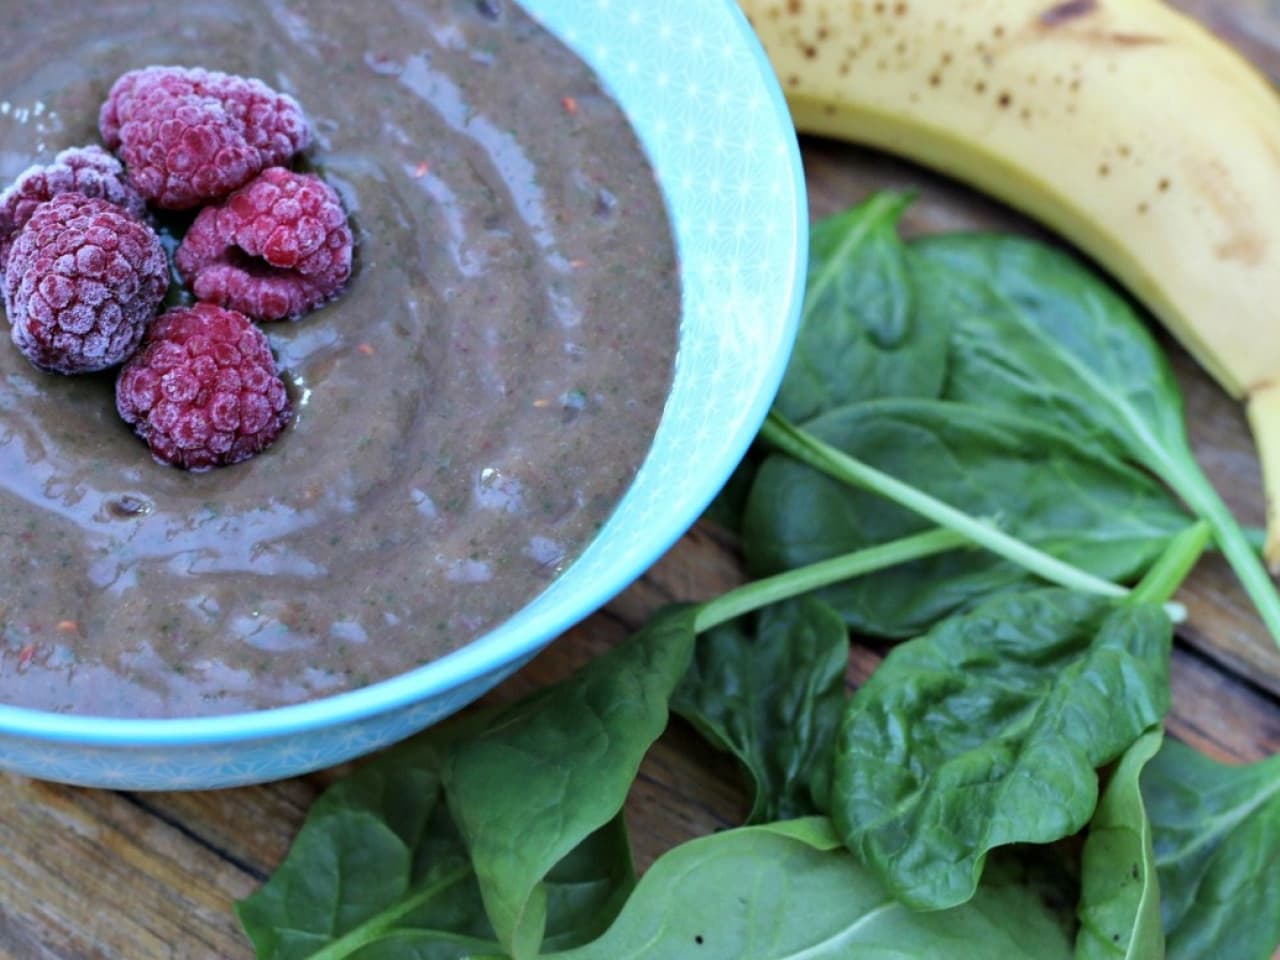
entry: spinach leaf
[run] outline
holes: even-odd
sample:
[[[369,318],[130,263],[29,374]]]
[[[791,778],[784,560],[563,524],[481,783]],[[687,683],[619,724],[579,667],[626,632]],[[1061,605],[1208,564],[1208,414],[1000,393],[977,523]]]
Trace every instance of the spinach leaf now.
[[[616,917],[634,888],[636,878],[633,857],[624,817],[621,810],[613,819],[585,839],[551,869],[544,880],[547,893],[547,924],[542,950],[568,949],[593,940],[602,934]]]
[[[742,617],[707,632],[699,638],[692,662],[672,701],[672,709],[690,721],[715,747],[734,753],[754,780],[754,799],[748,823],[786,819],[818,812],[811,785],[816,774],[825,773],[845,697],[844,678],[849,652],[848,634],[839,616],[825,604],[809,597],[769,606],[750,619]]]
[[[380,940],[411,930],[417,942],[433,947],[432,958],[464,957],[466,945],[493,941],[466,853],[443,804],[439,776],[440,754],[432,739],[422,738],[392,750],[335,785],[314,804],[284,863],[261,889],[237,905],[238,915],[261,960],[299,960],[315,956],[368,958]]]
[[[238,915],[261,960],[299,960],[316,957],[367,960],[455,960],[501,949],[488,922],[469,858],[444,801],[438,772],[442,762],[441,731],[434,731],[389,751],[330,788],[315,802],[284,863],[263,887],[237,905]],[[596,938],[611,922],[634,885],[634,870],[623,821],[621,815],[588,837],[550,871],[546,879],[548,910],[547,945],[557,948],[574,946]]]
[[[899,960],[910,957],[998,957],[1002,960],[1058,960],[1072,956],[1068,937],[1035,895],[1020,886],[984,885],[970,904],[941,912],[914,913],[893,899],[876,877],[840,846],[827,821],[815,818],[732,830],[681,845],[658,860],[646,874],[616,922],[601,939],[575,951],[554,955],[554,960],[814,960],[856,957],[860,960]]]
[[[990,234],[948,234],[921,238],[911,248],[922,262],[921,273],[933,287],[946,290],[947,315],[939,320],[950,328],[952,355],[945,396],[958,401],[1024,413],[1156,469],[1164,461],[1189,456],[1180,392],[1165,356],[1135,312],[1121,296],[1066,251],[1021,238]]]
[[[1054,248],[1011,236],[958,234],[921,239],[911,249],[924,264],[936,267],[928,283],[940,292],[937,303],[952,302],[937,322],[949,328],[953,342],[945,396],[963,402],[1015,412],[1051,424],[1144,466],[1168,484],[1197,515],[1211,522],[1218,543],[1271,632],[1280,640],[1280,596],[1247,538],[1194,459],[1184,427],[1181,395],[1166,358],[1128,302],[1071,256]]]
[[[1146,569],[1173,535],[1187,527],[1188,519],[1162,487],[1144,473],[1076,443],[1070,436],[1015,416],[942,401],[898,399],[854,404],[827,413],[805,425],[809,433],[858,459],[972,515],[1000,519],[1006,531],[1064,561],[1109,580],[1130,580]],[[925,529],[926,520],[867,491],[852,488],[786,456],[776,454],[765,460],[749,497],[742,542],[749,567],[756,575],[789,569]],[[1023,569],[979,550],[944,554],[830,587],[819,593],[856,630],[880,636],[902,637],[915,635],[947,615],[1003,588],[1030,586],[1034,581]]]
[[[1113,772],[1090,823],[1083,853],[1082,893],[1079,908],[1080,930],[1076,941],[1075,960],[1145,960],[1164,956],[1164,939],[1161,925],[1160,902],[1151,831],[1138,783],[1143,768],[1160,747],[1163,732],[1158,728],[1144,734],[1125,752]]]
[[[1176,741],[1168,741],[1142,774],[1141,787],[1153,828],[1154,845],[1163,901],[1162,910],[1170,960],[1267,960],[1280,943],[1280,778],[1280,755],[1248,766],[1223,766]]]
[[[445,764],[444,779],[449,806],[471,858],[487,914],[503,947],[518,960],[535,955],[542,941],[549,907],[544,877],[571,851],[619,813],[644,754],[667,725],[669,698],[689,664],[693,649],[696,606],[668,608],[632,637],[564,681],[492,715],[484,729],[454,745]]]
[[[1119,756],[1141,733],[1161,720],[1168,706],[1171,626],[1163,611],[1155,605],[1127,605],[1058,589],[1000,595],[896,648],[850,700],[837,742],[831,797],[832,818],[843,840],[908,906],[936,910],[961,904],[974,894],[988,851],[1009,843],[1050,843],[1082,829],[1095,809],[1098,785],[1095,769]]]
[[[937,397],[942,391],[948,349],[946,326],[925,321],[916,313],[917,288],[895,226],[911,198],[899,194],[878,193],[851,209],[813,224],[810,235],[810,260],[800,329],[774,408],[796,423],[852,401],[891,396]]]

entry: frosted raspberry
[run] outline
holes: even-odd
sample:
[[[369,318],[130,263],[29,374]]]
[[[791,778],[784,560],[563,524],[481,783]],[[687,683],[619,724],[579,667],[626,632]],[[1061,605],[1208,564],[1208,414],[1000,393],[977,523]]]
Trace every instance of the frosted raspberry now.
[[[203,303],[167,312],[152,324],[142,348],[124,365],[116,382],[116,405],[121,416],[148,445],[157,459],[192,471],[236,463],[258,454],[273,442],[286,425],[292,413],[284,384],[280,378],[265,335],[240,313]]]
[[[206,207],[196,218],[175,255],[175,263],[198,299],[221,304],[263,321],[295,319],[337,295],[351,276],[353,239],[340,198],[333,189],[317,177],[276,167],[268,169],[217,207]]]
[[[103,199],[122,208],[139,220],[146,218],[145,202],[128,181],[121,163],[99,146],[65,149],[56,156],[51,164],[32,166],[20,175],[15,182],[0,194],[0,278],[4,273],[9,252],[16,236],[39,206],[54,197],[66,193],[77,193],[87,197]]]
[[[146,199],[165,209],[187,209],[225,196],[268,166],[283,163],[310,144],[311,132],[299,104],[287,95],[276,92],[261,81],[195,68],[153,66],[124,74],[114,84],[100,112],[99,125],[108,147],[119,151],[134,185]]]
[[[14,343],[39,369],[69,374],[101,370],[119,363],[133,353],[165,294],[169,280],[168,264],[158,237],[150,228],[107,200],[71,193],[59,195],[36,209],[13,245],[4,284],[4,297]]]

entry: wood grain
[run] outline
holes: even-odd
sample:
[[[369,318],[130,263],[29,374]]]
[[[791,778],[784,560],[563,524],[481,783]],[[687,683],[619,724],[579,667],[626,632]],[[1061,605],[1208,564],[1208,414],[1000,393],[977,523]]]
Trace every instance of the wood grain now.
[[[280,862],[312,799],[346,767],[284,782],[220,792],[133,794],[77,789],[0,774],[0,957],[18,960],[158,960],[162,958],[247,958],[252,955],[233,918],[233,901],[254,889]],[[1173,705],[1168,724],[1173,734],[1221,760],[1245,762],[1280,752],[1280,658],[1224,563],[1212,556],[1200,565],[1180,595],[1190,609],[1173,660]],[[664,602],[707,599],[743,579],[732,537],[702,524],[688,533],[654,568],[601,612],[565,635],[485,701],[509,700],[566,674],[619,641]],[[749,807],[734,766],[676,719],[646,760],[628,799],[627,816],[642,869],[664,851],[685,840],[739,823]],[[981,227],[1042,233],[1015,214],[916,167],[846,146],[811,140],[803,145],[813,215],[832,213],[878,188],[912,189],[920,196],[904,222],[908,233]],[[1186,395],[1189,424],[1197,456],[1234,511],[1248,524],[1262,523],[1258,467],[1240,411],[1172,344],[1168,345]],[[1280,77],[1280,15],[1255,1],[1186,3],[1244,48],[1266,69]],[[851,656],[848,678],[851,689],[871,675],[885,650],[858,645]]]
[[[126,795],[45,785],[4,774],[0,787],[5,800],[0,808],[0,847],[4,852],[0,883],[0,949],[15,960],[62,960],[74,957],[144,958],[246,956],[229,908],[233,900],[252,891],[257,879],[234,866],[221,853],[193,840],[188,831],[155,815]]]

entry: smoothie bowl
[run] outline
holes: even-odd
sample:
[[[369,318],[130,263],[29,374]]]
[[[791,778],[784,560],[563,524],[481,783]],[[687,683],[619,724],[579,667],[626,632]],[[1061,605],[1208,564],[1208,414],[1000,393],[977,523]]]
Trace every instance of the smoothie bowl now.
[[[196,472],[159,464],[115,413],[112,371],[64,378],[36,370],[10,343],[0,344],[0,530],[8,565],[0,594],[0,767],[43,778],[126,789],[209,788],[275,779],[339,762],[412,734],[471,702],[636,578],[698,517],[740,459],[773,398],[796,330],[806,250],[803,184],[792,126],[761,51],[732,3],[673,0],[389,0],[365,7],[328,0],[228,0],[172,5],[55,2],[21,14],[0,42],[0,180],[96,137],[97,108],[119,75],[158,63],[260,78],[302,104],[314,141],[293,164],[332,185],[348,211],[356,245],[353,276],[339,298],[300,319],[261,324],[288,390],[292,418],[272,446],[247,462]],[[179,216],[160,225],[177,239],[186,225]]]

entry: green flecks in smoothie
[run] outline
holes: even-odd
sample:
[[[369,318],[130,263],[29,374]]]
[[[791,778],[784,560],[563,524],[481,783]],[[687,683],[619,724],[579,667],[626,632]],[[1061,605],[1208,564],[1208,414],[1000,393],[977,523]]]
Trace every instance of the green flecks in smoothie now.
[[[2,634],[4,645],[9,651],[16,651],[20,649],[29,642],[29,632],[21,630],[14,624],[6,622],[3,627],[3,633]]]

